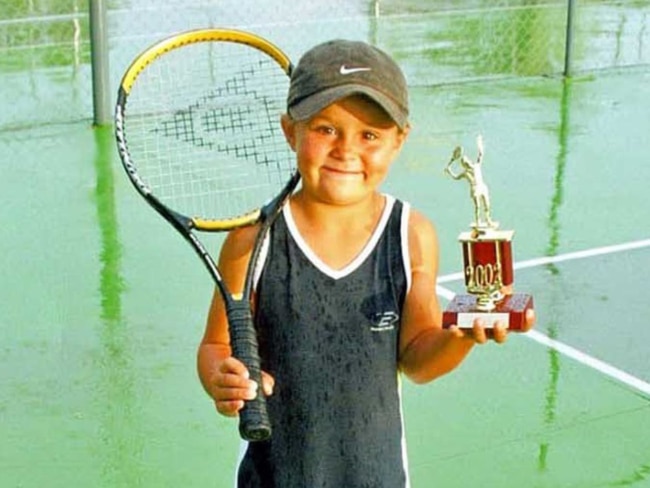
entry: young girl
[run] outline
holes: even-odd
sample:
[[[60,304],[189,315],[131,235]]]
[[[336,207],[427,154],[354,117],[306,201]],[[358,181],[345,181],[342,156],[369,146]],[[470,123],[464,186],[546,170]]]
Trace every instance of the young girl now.
[[[198,370],[203,385],[221,414],[235,417],[246,400],[265,394],[273,429],[271,440],[245,444],[237,475],[238,487],[406,487],[408,479],[400,394],[400,372],[418,383],[426,383],[454,369],[477,343],[486,343],[486,332],[478,320],[471,332],[441,327],[441,310],[436,295],[438,244],[433,223],[406,203],[378,190],[408,136],[408,93],[402,71],[389,56],[367,43],[336,40],[316,46],[303,56],[292,75],[287,112],[280,120],[288,143],[295,152],[303,183],[274,224],[266,244],[254,302],[263,373],[262,386],[248,379],[246,368],[231,355],[226,317],[220,294],[215,292],[198,355]],[[222,247],[219,266],[231,290],[241,289],[257,227],[230,232]],[[506,341],[506,329],[498,323],[493,332],[496,343]],[[527,329],[533,326],[534,313],[527,315]]]

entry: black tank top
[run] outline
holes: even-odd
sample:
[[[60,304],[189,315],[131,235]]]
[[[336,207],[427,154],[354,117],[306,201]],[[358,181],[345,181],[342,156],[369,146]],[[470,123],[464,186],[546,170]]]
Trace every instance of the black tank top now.
[[[274,394],[267,399],[273,430],[271,440],[247,444],[238,469],[238,487],[309,488],[394,488],[408,486],[408,482],[397,359],[401,312],[409,282],[410,271],[407,252],[406,227],[409,206],[386,195],[386,203],[380,223],[360,256],[342,270],[337,271],[327,267],[308,248],[295,228],[288,206],[272,227],[264,263],[257,286],[256,326],[258,331],[263,368],[276,378]]]

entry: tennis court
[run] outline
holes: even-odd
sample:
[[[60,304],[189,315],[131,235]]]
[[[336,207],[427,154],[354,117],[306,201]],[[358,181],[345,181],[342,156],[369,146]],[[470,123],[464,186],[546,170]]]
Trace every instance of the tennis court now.
[[[576,74],[569,83],[556,76],[493,77],[479,80],[468,74],[463,83],[434,83],[448,71],[463,72],[465,64],[438,57],[423,58],[420,30],[431,18],[407,15],[376,24],[351,15],[334,34],[353,31],[396,53],[410,80],[413,132],[384,189],[410,202],[436,222],[441,246],[440,300],[444,303],[463,289],[458,233],[467,229],[473,213],[466,185],[444,176],[443,169],[457,143],[473,156],[477,133],[485,139],[485,176],[491,190],[493,214],[503,228],[515,229],[516,290],[534,294],[538,321],[534,332],[511,336],[503,348],[492,344],[477,348],[456,372],[424,387],[404,381],[403,400],[412,487],[416,488],[523,487],[555,488],[650,487],[650,307],[646,298],[650,257],[649,153],[650,63]],[[135,193],[120,169],[111,127],[91,128],[91,116],[61,120],[57,97],[82,110],[91,103],[80,88],[80,70],[33,66],[0,63],[0,86],[3,109],[22,113],[18,123],[4,121],[0,133],[0,191],[1,195],[0,280],[0,478],[2,487],[155,487],[188,486],[231,487],[239,446],[236,423],[217,414],[200,387],[195,370],[195,354],[212,290],[210,279],[185,243]],[[620,17],[609,11],[593,21],[595,59],[610,26],[621,26],[619,59],[650,59],[650,2],[637,2]],[[332,33],[330,20],[301,26],[299,32],[316,42]],[[263,35],[279,31],[293,57],[306,47],[279,27],[261,27]],[[123,35],[113,49],[129,42]],[[471,32],[472,23],[458,31]]]

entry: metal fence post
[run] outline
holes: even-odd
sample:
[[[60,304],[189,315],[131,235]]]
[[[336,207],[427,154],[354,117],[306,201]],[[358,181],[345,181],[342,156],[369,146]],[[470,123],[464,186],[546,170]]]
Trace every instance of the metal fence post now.
[[[92,77],[93,105],[93,115],[94,125],[104,125],[112,122],[112,112],[110,106],[109,60],[108,45],[108,33],[106,23],[106,6],[104,0],[89,0],[90,31],[91,51]]]
[[[566,36],[565,43],[564,77],[570,77],[572,73],[573,36],[574,32],[575,3],[575,0],[568,0],[567,11]]]

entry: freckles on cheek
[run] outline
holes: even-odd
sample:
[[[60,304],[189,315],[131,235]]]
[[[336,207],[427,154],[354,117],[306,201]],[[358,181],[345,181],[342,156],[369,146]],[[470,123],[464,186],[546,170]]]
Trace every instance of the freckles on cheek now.
[[[366,160],[368,163],[370,169],[375,173],[379,175],[385,175],[388,171],[392,163],[395,154],[392,152],[384,150],[379,150],[369,155],[369,156]]]
[[[305,162],[308,162],[316,159],[317,155],[323,152],[321,146],[308,139],[306,140],[302,140],[300,144],[296,147],[296,153],[299,159]]]

